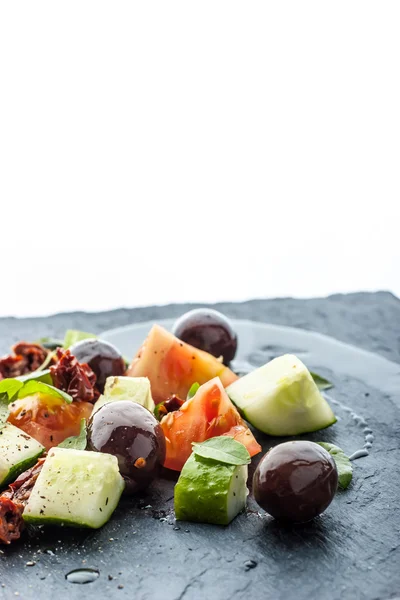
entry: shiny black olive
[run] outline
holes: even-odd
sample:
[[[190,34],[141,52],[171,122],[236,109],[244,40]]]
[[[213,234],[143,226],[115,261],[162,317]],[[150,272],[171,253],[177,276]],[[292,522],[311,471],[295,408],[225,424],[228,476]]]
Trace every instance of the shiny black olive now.
[[[100,393],[103,393],[106,380],[108,376],[119,376],[124,375],[126,368],[124,360],[122,356],[116,348],[110,343],[97,338],[81,340],[69,348],[71,352],[80,363],[87,363],[96,375],[96,386]]]
[[[147,409],[137,403],[127,400],[106,403],[91,416],[88,426],[88,449],[111,454],[117,457],[120,471],[125,480],[127,493],[134,493],[148,486],[157,475],[165,459],[166,446],[164,434],[157,420]]]
[[[220,312],[211,309],[202,308],[189,311],[180,317],[175,323],[172,331],[174,335],[183,341],[195,347],[208,352],[218,358],[222,355],[224,364],[228,365],[235,356],[237,348],[237,336],[228,318]]]
[[[254,474],[253,481],[253,493],[257,502],[264,510],[277,519],[290,522],[303,522],[308,521],[320,514],[329,506],[336,492],[338,483],[338,475],[336,465],[331,455],[323,448],[317,444],[307,441],[293,441],[280,444],[270,449],[260,462]]]

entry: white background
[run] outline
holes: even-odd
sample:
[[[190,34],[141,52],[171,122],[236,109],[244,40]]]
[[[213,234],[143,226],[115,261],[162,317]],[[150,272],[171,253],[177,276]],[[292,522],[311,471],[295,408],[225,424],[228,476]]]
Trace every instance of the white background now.
[[[0,315],[36,315],[76,309],[94,310],[176,301],[238,300],[253,297],[326,295],[333,292],[386,289],[400,295],[399,204],[400,180],[400,5],[399,1],[272,2],[164,1],[160,2],[45,1],[0,3]]]

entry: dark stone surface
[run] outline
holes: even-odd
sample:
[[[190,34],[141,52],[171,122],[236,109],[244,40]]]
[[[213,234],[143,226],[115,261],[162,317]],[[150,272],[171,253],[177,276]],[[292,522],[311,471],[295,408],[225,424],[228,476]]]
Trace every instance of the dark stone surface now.
[[[173,482],[176,475],[167,473],[145,495],[123,501],[110,522],[100,531],[56,529],[30,531],[23,541],[0,552],[0,598],[23,598],[39,600],[50,597],[75,598],[195,599],[264,598],[305,600],[310,598],[383,600],[400,596],[400,400],[357,381],[330,373],[335,385],[334,398],[342,404],[334,407],[340,420],[335,426],[325,431],[301,437],[318,441],[333,441],[344,448],[364,443],[363,427],[357,425],[345,406],[364,418],[375,437],[370,455],[354,462],[354,479],[348,491],[339,493],[325,514],[306,525],[283,527],[260,511],[250,497],[248,510],[226,528],[197,524],[175,522],[173,516]],[[295,326],[322,332],[381,354],[394,361],[400,362],[400,302],[389,293],[357,294],[313,300],[272,300],[220,305],[216,307],[232,316]],[[67,327],[98,331],[137,321],[180,315],[186,307],[173,306],[116,311],[94,315],[58,315],[48,319],[0,320],[0,350],[4,352],[13,340],[63,334]],[[70,584],[63,579],[67,572],[81,566],[99,569],[100,578],[84,586]],[[265,449],[278,441],[256,434]],[[248,560],[258,563],[252,569]]]

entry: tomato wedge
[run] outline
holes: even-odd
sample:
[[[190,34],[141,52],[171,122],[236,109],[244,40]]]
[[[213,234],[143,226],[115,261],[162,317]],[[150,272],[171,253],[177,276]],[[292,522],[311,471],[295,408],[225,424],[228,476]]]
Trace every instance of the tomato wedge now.
[[[216,358],[210,354],[183,342],[159,325],[154,325],[145,341],[132,362],[126,374],[133,377],[145,376],[149,378],[151,385],[153,399],[156,404],[166,400],[175,394],[181,398],[186,398],[189,389],[194,382],[203,384],[217,376],[221,379],[222,383],[225,387],[239,378]]]
[[[62,398],[58,398],[41,393],[38,393],[15,401],[10,404],[8,421],[21,429],[41,443],[47,449],[56,446],[68,437],[78,435],[82,418],[89,419],[93,408],[93,403],[77,401],[68,404]]]
[[[178,411],[168,413],[160,422],[166,438],[166,458],[163,466],[170,469],[180,471],[192,452],[192,442],[200,442],[213,437],[223,435],[228,435],[245,445],[252,457],[261,451],[261,447],[246,424],[242,419],[234,406],[231,402],[219,378],[216,377],[201,386],[193,397],[185,402]]]

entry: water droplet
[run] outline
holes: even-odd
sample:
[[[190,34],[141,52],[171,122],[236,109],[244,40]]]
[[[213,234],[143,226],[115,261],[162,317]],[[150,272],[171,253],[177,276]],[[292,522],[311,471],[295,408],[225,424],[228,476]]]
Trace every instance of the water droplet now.
[[[176,531],[180,530],[180,527],[178,526],[174,527],[173,529]]]
[[[26,564],[27,567],[31,567],[36,565],[36,561],[30,560],[32,561],[27,561]]]
[[[254,560],[247,560],[244,564],[246,572],[247,571],[253,569],[257,566],[258,563]]]
[[[360,449],[353,453],[349,458],[352,461],[360,458],[365,457],[369,455],[369,453],[367,449]]]
[[[65,577],[70,583],[79,584],[84,584],[89,583],[94,581],[98,578],[100,574],[98,570],[86,568],[87,569],[76,569],[66,574]]]

